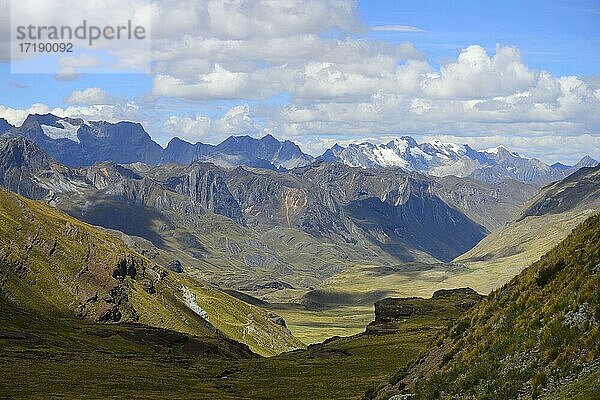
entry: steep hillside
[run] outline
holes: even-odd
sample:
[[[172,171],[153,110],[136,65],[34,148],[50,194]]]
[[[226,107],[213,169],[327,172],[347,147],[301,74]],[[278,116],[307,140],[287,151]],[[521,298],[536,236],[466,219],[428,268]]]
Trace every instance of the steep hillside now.
[[[466,253],[456,258],[454,262],[468,266],[470,272],[460,277],[453,278],[444,283],[450,286],[457,284],[464,284],[486,293],[498,287],[515,275],[522,269],[536,260],[566,237],[576,226],[592,215],[600,212],[600,167],[584,168],[564,179],[546,187],[526,204],[516,220],[497,229]]]
[[[216,342],[227,339],[216,327],[232,338],[249,345],[253,350],[265,355],[271,355],[302,346],[285,327],[279,324],[276,317],[257,307],[249,305],[226,294],[183,275],[168,270],[133,252],[113,236],[74,219],[48,206],[2,190],[0,194],[0,291],[3,297],[20,309],[49,316],[69,315],[96,322],[135,322],[209,338]]]
[[[440,337],[435,346],[406,372],[404,378],[390,390],[389,386],[380,393],[380,398],[388,398],[390,392],[404,389],[420,399],[455,398],[492,398],[496,399],[527,398],[549,395],[566,386],[562,393],[569,393],[569,388],[574,388],[577,381],[582,380],[598,390],[600,385],[590,380],[590,373],[597,375],[600,364],[600,236],[600,215],[586,220],[556,247],[501,288],[491,293],[486,300],[463,316],[444,336]]]
[[[0,135],[13,128],[14,128],[6,119],[2,118],[0,118]]]
[[[558,214],[575,210],[594,209],[600,205],[600,166],[594,167],[582,168],[563,180],[550,185],[542,190],[539,194],[532,198],[521,213],[517,221],[522,220],[530,216],[539,216],[553,214]]]
[[[83,177],[57,162],[40,149],[38,145],[22,137],[0,138],[0,185],[14,192],[30,198],[37,199],[45,198],[51,200],[55,192],[74,191],[90,186],[90,182]]]
[[[458,178],[454,176],[435,178],[439,185],[436,189],[440,197],[447,203],[459,209],[474,221],[484,226],[491,232],[502,226],[507,222],[513,220],[524,204],[539,192],[535,186],[510,179],[494,184],[489,184],[468,178]]]

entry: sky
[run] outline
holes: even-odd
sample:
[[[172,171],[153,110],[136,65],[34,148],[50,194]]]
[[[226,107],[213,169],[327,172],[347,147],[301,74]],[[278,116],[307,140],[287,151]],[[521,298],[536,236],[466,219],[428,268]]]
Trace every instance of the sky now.
[[[316,156],[335,143],[343,144],[368,140],[381,143],[395,136],[410,135],[421,141],[434,139],[467,144],[480,149],[503,145],[522,154],[549,162],[574,163],[586,153],[600,160],[600,1],[447,1],[243,0],[220,1],[160,0],[150,3],[140,0],[131,0],[128,10],[117,0],[90,0],[85,6],[109,21],[120,21],[141,9],[149,10],[151,28],[150,50],[134,49],[127,52],[108,46],[95,49],[117,63],[102,73],[96,73],[95,56],[67,55],[57,61],[62,68],[51,73],[15,74],[8,49],[16,4],[0,1],[5,20],[13,10],[12,21],[0,20],[0,117],[18,126],[29,112],[47,112],[93,120],[131,120],[141,122],[150,135],[163,146],[175,135],[191,142],[217,143],[230,135],[247,134],[258,137],[268,133],[297,142],[305,151]],[[28,6],[17,14],[25,20],[41,15],[54,22],[79,17],[81,3],[73,0],[18,0]],[[146,56],[151,68],[139,73],[124,73],[132,65]]]

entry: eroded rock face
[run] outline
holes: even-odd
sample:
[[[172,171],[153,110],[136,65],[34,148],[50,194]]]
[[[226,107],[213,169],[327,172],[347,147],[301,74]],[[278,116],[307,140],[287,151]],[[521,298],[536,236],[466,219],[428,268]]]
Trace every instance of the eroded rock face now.
[[[272,312],[269,312],[267,315],[270,320],[274,323],[280,326],[287,328],[287,326],[286,322],[284,318]]]
[[[279,281],[272,281],[268,282],[262,282],[256,283],[242,287],[240,290],[247,291],[255,291],[267,289],[281,290],[288,289],[294,289],[294,287],[287,282]]]
[[[245,223],[244,217],[242,212],[240,206],[229,190],[221,171],[210,164],[198,163],[194,163],[188,167],[185,175],[170,178],[165,184],[167,188],[192,199],[195,202],[201,205],[204,209],[209,210],[217,214],[223,215],[241,224]]]
[[[127,257],[122,259],[118,261],[117,265],[112,274],[113,277],[121,280],[128,276],[135,279],[137,274],[136,265],[139,263],[132,257]]]
[[[375,303],[375,322],[388,322],[405,317],[422,314],[431,309],[431,307],[421,298],[414,297],[410,298],[387,298]]]

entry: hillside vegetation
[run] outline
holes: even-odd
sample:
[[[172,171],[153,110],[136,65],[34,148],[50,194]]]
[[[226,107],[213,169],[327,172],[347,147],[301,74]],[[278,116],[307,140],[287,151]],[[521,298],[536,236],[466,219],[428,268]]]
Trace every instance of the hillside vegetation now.
[[[432,344],[434,337],[460,316],[479,296],[458,291],[435,299],[397,299],[405,307],[414,307],[416,311],[398,318],[396,310],[386,309],[365,333],[349,337],[331,339],[322,344],[268,358],[255,357],[247,348],[231,341],[226,346],[221,342],[137,324],[99,324],[65,315],[45,315],[20,309],[0,297],[0,384],[3,396],[21,398],[54,397],[63,398],[199,399],[261,399],[344,400],[361,398],[365,392],[372,393],[381,380],[396,382],[395,370],[404,369]]]
[[[600,388],[597,378],[600,357],[600,216],[594,216],[584,222],[560,244],[501,288],[491,293],[487,300],[467,313],[443,336],[438,339],[436,346],[408,371],[405,378],[392,389],[398,391],[405,386],[420,399],[457,398],[500,399],[548,397],[555,398],[576,398],[589,399],[586,394],[597,393]],[[380,398],[387,398],[388,387],[380,393]]]
[[[97,322],[135,322],[185,333],[218,341],[228,336],[248,345],[259,354],[272,355],[303,346],[285,327],[275,323],[276,318],[257,306],[252,306],[192,278],[170,271],[139,255],[108,233],[101,231],[64,214],[48,206],[2,190],[0,194],[0,293],[8,302],[21,309],[49,316],[71,316]],[[199,314],[207,312],[209,322]]]

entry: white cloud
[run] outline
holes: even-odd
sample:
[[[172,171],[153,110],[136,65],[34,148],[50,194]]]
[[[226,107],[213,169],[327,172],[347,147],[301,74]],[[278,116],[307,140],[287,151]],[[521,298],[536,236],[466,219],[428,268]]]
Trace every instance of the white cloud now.
[[[536,75],[524,65],[518,50],[512,47],[505,47],[497,46],[496,54],[490,58],[484,48],[476,45],[472,45],[461,51],[456,61],[442,66],[439,73],[433,73],[426,76],[422,83],[424,91],[428,96],[440,98],[460,99],[487,98],[497,96],[507,96],[531,87],[535,81]]]
[[[98,87],[91,87],[83,90],[77,90],[72,92],[69,96],[64,99],[65,103],[72,105],[109,105],[117,103],[117,98],[110,96],[107,92],[102,89]]]
[[[224,99],[229,99],[238,98],[248,84],[248,76],[244,73],[234,72],[228,71],[217,64],[213,71],[202,76],[198,81],[192,82],[186,82],[181,79],[166,75],[157,75],[154,80],[153,93],[158,96],[181,97],[192,99],[209,99],[213,98]]]
[[[396,32],[424,32],[424,30],[420,28],[414,26],[406,25],[382,25],[378,26],[372,26],[370,29],[373,31]]]
[[[461,52],[456,61],[443,66],[438,73],[423,61],[412,61],[402,65],[392,72],[383,68],[379,77],[346,73],[335,65],[320,65],[306,74],[313,79],[311,96],[316,97],[316,92],[323,100],[328,92],[334,94],[331,98],[316,102],[297,101],[283,108],[275,118],[284,131],[296,136],[302,134],[384,135],[398,132],[448,134],[471,137],[494,134],[499,134],[536,137],[549,134],[578,135],[585,133],[596,135],[600,132],[600,91],[577,77],[565,77],[555,78],[545,71],[531,71],[523,63],[516,49],[509,47],[497,47],[495,56],[489,57],[482,47],[472,46]]]
[[[256,134],[259,130],[250,114],[250,109],[248,105],[241,105],[232,108],[225,113],[222,118],[218,119],[215,123],[215,130],[225,136],[247,134],[251,135]]]
[[[171,116],[166,119],[163,125],[164,132],[171,136],[176,136],[191,142],[201,141],[206,139],[206,135],[210,132],[211,126],[211,120],[209,117],[202,115],[197,115],[193,116]]]

